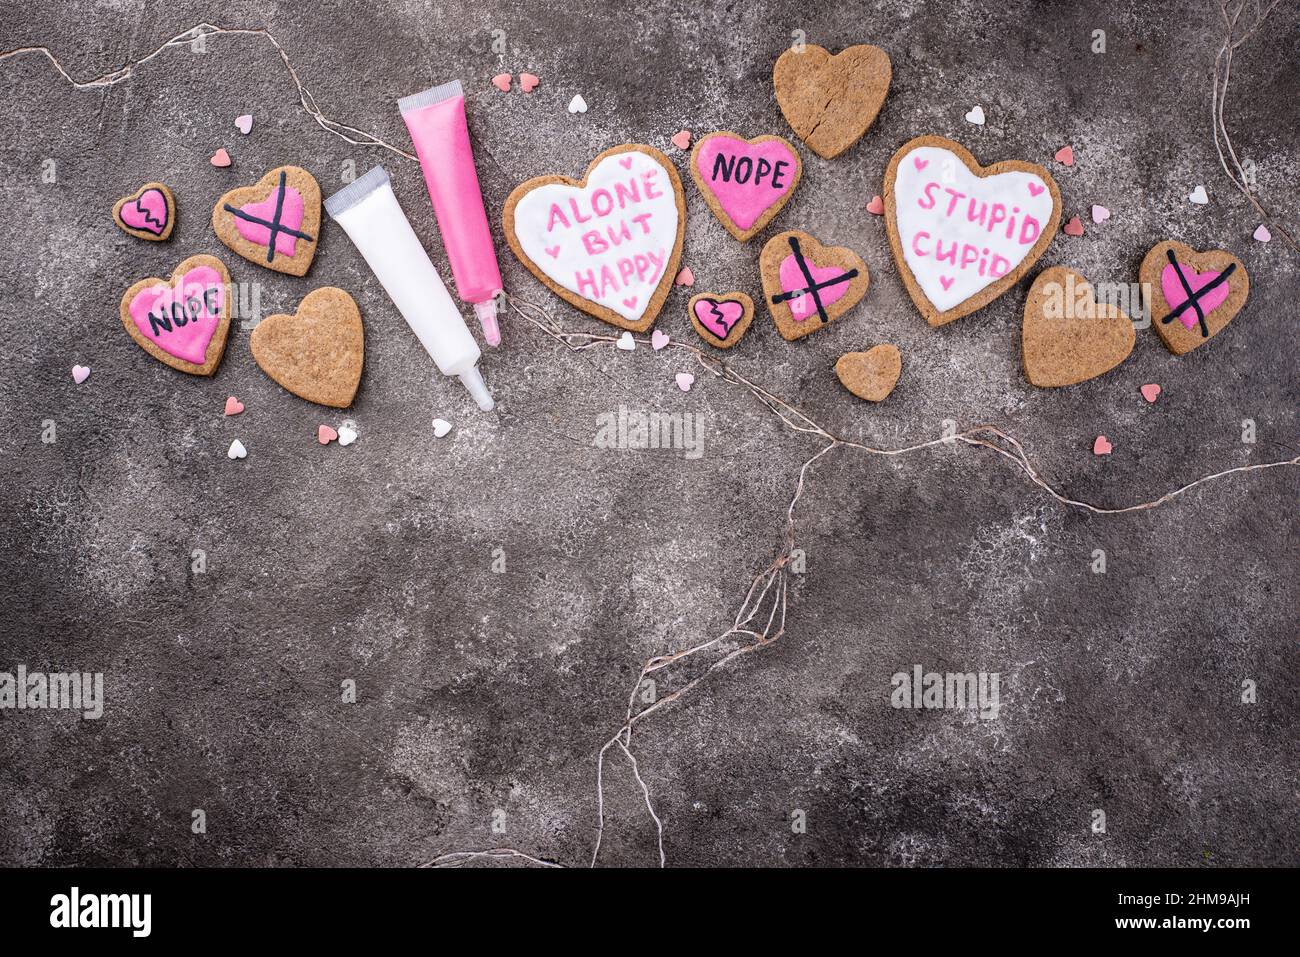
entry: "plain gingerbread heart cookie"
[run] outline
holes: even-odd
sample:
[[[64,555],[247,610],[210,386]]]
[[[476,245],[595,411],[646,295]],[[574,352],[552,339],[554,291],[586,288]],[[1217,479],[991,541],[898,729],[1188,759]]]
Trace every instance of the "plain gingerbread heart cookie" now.
[[[880,344],[865,352],[856,352],[844,354],[837,360],[835,368],[837,376],[846,389],[858,397],[873,402],[881,402],[892,392],[901,373],[901,354],[893,344]]]
[[[1096,377],[1118,366],[1129,356],[1135,343],[1136,333],[1130,318],[1113,305],[1096,301],[1093,288],[1081,274],[1061,265],[1043,271],[1035,278],[1025,304],[1022,331],[1022,346],[1025,375],[1030,384],[1041,387],[1056,387],[1076,384]]]
[[[211,376],[223,356],[230,320],[230,300],[231,280],[226,265],[211,255],[195,255],[181,262],[167,280],[152,277],[138,281],[125,292],[120,304],[120,317],[128,333],[148,353],[170,367],[189,374]]]
[[[963,146],[941,137],[924,136],[908,142],[895,153],[887,169],[883,191],[886,225],[892,251],[913,302],[931,326],[939,326],[976,311],[1010,289],[1033,265],[1055,237],[1061,216],[1060,191],[1048,171],[1039,165],[1010,159],[983,168]]]
[[[228,247],[247,260],[285,274],[301,276],[307,272],[315,255],[321,222],[321,197],[319,185],[310,172],[295,166],[284,166],[271,170],[255,185],[236,188],[222,195],[213,210],[212,221],[215,232]]]
[[[345,408],[351,404],[360,382],[364,353],[364,335],[361,315],[353,298],[343,290],[332,287],[322,287],[311,292],[303,299],[294,315],[278,314],[266,317],[251,331],[250,346],[255,361],[273,380],[292,393],[313,403],[336,408]]]
[[[1237,257],[1223,250],[1197,251],[1177,241],[1164,241],[1150,250],[1140,265],[1139,277],[1151,306],[1151,323],[1171,353],[1182,355],[1200,346],[1224,329],[1245,304],[1249,290],[1249,281],[1245,268]]]
[[[843,315],[862,299],[869,285],[869,274],[866,265],[858,255],[848,248],[825,246],[806,233],[793,230],[775,235],[766,243],[760,257],[760,274],[769,309],[779,332],[789,342],[808,335]]]
[[[521,262],[555,293],[579,309],[621,329],[642,333],[652,325],[672,286],[680,258],[685,225],[685,206],[681,182],[671,160],[656,148],[638,144],[624,144],[601,153],[591,162],[581,182],[555,174],[533,178],[516,187],[505,202],[504,229],[508,243]]]
[[[821,46],[804,44],[787,50],[776,60],[773,75],[776,99],[785,118],[797,135],[821,157],[829,159],[840,155],[862,136],[878,115],[888,91],[892,75],[891,59],[881,48],[868,45],[853,45],[833,56]]]
[[[754,311],[752,299],[743,292],[734,291],[723,294],[705,293],[697,294],[690,299],[687,311],[692,324],[702,339],[707,343],[721,349],[727,349],[737,344],[744,335],[752,322]]]
[[[119,199],[113,207],[113,218],[117,225],[129,235],[151,241],[163,241],[169,238],[173,231],[176,207],[174,198],[169,188],[162,183],[151,182],[145,184],[133,194]]]
[[[802,164],[799,154],[789,142],[779,136],[765,135],[746,140],[728,130],[709,134],[696,141],[690,160],[691,175],[710,209],[726,229],[738,240],[746,242],[764,228],[788,202],[801,178]]]

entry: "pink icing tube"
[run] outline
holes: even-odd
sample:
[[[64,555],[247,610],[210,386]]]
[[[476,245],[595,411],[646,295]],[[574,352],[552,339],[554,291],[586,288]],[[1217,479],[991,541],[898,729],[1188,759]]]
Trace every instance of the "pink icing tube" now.
[[[464,301],[472,304],[489,344],[496,347],[502,341],[496,315],[496,298],[503,286],[472,153],[461,82],[452,81],[399,100],[399,106],[417,152],[453,274],[457,294]]]

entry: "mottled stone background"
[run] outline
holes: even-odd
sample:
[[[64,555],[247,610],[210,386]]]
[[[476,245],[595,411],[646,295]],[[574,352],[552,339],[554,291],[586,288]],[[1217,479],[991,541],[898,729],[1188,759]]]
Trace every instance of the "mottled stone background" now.
[[[233,256],[213,236],[208,217],[218,194],[284,162],[308,167],[332,193],[346,170],[382,163],[440,271],[450,275],[418,166],[378,147],[350,145],[306,116],[276,50],[264,38],[214,36],[203,53],[171,48],[110,89],[76,90],[39,54],[0,62],[6,101],[0,169],[0,451],[3,461],[0,669],[104,671],[106,716],[0,711],[0,863],[15,864],[417,865],[447,851],[506,846],[567,865],[587,862],[595,834],[595,752],[617,730],[641,662],[724,630],[752,577],[776,555],[798,469],[823,443],[790,431],[747,391],[704,373],[687,395],[672,380],[693,363],[681,350],[571,353],[515,316],[482,365],[500,408],[482,415],[457,383],[440,377],[343,232],[329,223],[307,278],[273,275]],[[46,44],[77,80],[109,72],[199,22],[270,28],[323,112],[409,150],[396,99],[452,77],[465,82],[482,185],[495,223],[510,188],[538,173],[578,174],[599,150],[630,140],[665,148],[678,129],[789,133],[772,97],[771,66],[796,29],[831,48],[872,41],[891,53],[895,82],[875,127],[835,162],[804,152],[805,180],[777,222],[859,250],[873,271],[870,293],[850,318],[792,345],[761,315],[728,362],[838,435],[896,448],[939,436],[945,421],[994,424],[1021,439],[1046,481],[1070,496],[1113,507],[1152,499],[1210,472],[1297,456],[1296,252],[1250,238],[1260,219],[1220,170],[1210,132],[1211,69],[1222,29],[1215,4],[1006,3],[684,4],[133,2],[54,4],[17,0],[0,12],[2,47]],[[884,460],[840,448],[814,464],[795,516],[807,573],[792,577],[788,629],[778,643],[735,661],[640,727],[633,744],[663,826],[670,865],[1297,864],[1297,468],[1233,474],[1154,510],[1102,518],[1057,503],[994,452],[958,444]],[[923,323],[901,286],[880,219],[863,211],[896,147],[923,132],[955,137],[985,162],[1014,157],[1049,164],[1087,235],[1057,238],[1040,262],[1075,266],[1095,281],[1134,281],[1144,251],[1164,237],[1235,251],[1251,273],[1251,300],[1225,333],[1187,357],[1173,358],[1148,328],[1121,369],[1073,389],[1034,390],[1022,378],[1018,330],[1027,281],[979,313],[936,331]],[[200,251],[222,255],[237,280],[262,282],[262,312],[290,310],[314,286],[339,285],[356,295],[367,324],[366,372],[354,407],[343,415],[298,401],[259,372],[238,329],[214,379],[187,378],[150,359],[124,334],[116,310],[125,286]],[[1298,216],[1297,11],[1286,3],[1236,57],[1227,116],[1239,155],[1255,164],[1259,198],[1293,228]],[[890,675],[914,667],[1002,674],[1000,719],[889,707]],[[758,289],[758,248],[730,240],[689,184],[685,257],[702,289]],[[596,449],[597,417],[620,408],[703,415],[704,455]],[[603,864],[655,864],[655,830],[624,761],[610,760]],[[179,228],[165,245],[130,240],[111,223],[112,201],[152,178],[169,182],[179,198]],[[839,354],[888,340],[904,352],[903,379],[883,406],[852,399],[831,372]],[[496,225],[508,287],[577,332],[606,330],[549,295],[510,255]],[[350,448],[317,445],[316,426],[351,418],[361,436]],[[677,288],[657,324],[678,339],[694,338]],[[533,94],[497,92],[490,76],[528,70],[543,80]],[[1071,170],[1050,161],[1066,142],[1078,156]],[[248,404],[240,418],[221,415],[228,393]],[[1093,202],[1115,212],[1102,227],[1086,219]],[[1110,457],[1090,453],[1098,432],[1115,441]],[[1154,380],[1165,390],[1153,407],[1137,391]],[[989,118],[982,129],[962,119],[979,102]],[[235,163],[222,171],[207,161],[223,145]],[[1243,679],[1257,683],[1258,703],[1240,704]],[[231,122],[244,111],[257,117],[247,138]],[[358,682],[359,702],[340,702],[343,680]],[[81,387],[69,378],[73,362],[94,368]],[[194,808],[206,811],[207,834],[190,833]],[[1090,572],[1094,549],[1106,550],[1108,573]],[[225,458],[234,437],[249,448],[243,462]],[[1090,833],[1094,808],[1106,811],[1107,833]],[[564,108],[576,92],[591,106],[579,117]],[[434,415],[457,427],[436,440]],[[1210,205],[1185,200],[1203,182]]]

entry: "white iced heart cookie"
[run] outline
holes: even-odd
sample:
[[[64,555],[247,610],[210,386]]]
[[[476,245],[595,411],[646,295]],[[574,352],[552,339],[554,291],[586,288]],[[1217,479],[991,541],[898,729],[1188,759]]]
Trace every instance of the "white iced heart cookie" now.
[[[594,159],[581,183],[556,174],[534,178],[518,186],[507,200],[504,215],[505,233],[510,246],[522,262],[555,293],[582,310],[620,328],[640,333],[651,327],[671,287],[679,263],[685,223],[685,210],[681,182],[668,157],[652,147],[629,143],[604,152]]]
[[[893,252],[914,303],[932,326],[942,325],[979,309],[1014,285],[1043,253],[1056,234],[1062,212],[1059,190],[1045,167],[1020,161],[1003,161],[984,168],[959,144],[934,135],[911,140],[896,152],[887,170],[884,188],[886,223]]]

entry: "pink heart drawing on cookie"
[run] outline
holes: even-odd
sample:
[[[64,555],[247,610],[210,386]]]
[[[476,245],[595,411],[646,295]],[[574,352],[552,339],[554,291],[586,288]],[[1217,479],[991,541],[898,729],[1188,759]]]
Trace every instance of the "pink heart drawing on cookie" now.
[[[725,227],[741,241],[746,241],[770,222],[789,199],[801,176],[801,162],[797,153],[787,141],[775,136],[764,136],[746,140],[728,132],[717,132],[700,139],[692,155],[691,171],[696,183]]]
[[[821,267],[808,260],[806,264],[811,275],[812,284],[819,287],[820,300],[823,307],[828,307],[846,294],[849,289],[849,273],[838,267]],[[779,279],[782,290],[787,293],[809,288],[810,284],[794,255],[790,254],[782,262],[779,268]],[[790,312],[795,321],[800,322],[817,312],[816,305],[810,292],[789,300]]]
[[[168,217],[168,202],[161,190],[154,188],[145,190],[140,196],[122,206],[118,214],[126,225],[134,229],[145,231],[157,235],[162,235],[166,228]]]
[[[745,313],[745,304],[735,300],[717,300],[710,298],[699,298],[694,305],[695,316],[704,327],[718,338],[725,340],[734,326],[742,319]]]
[[[280,185],[261,201],[243,204],[238,210],[243,214],[234,218],[235,228],[245,240],[263,246],[270,246],[273,227],[276,253],[291,257],[295,255],[297,234],[302,225],[305,207],[303,198],[297,189],[286,185],[282,176]]]
[[[204,364],[208,345],[222,320],[225,292],[224,277],[210,265],[199,265],[187,271],[170,285],[161,283],[143,288],[132,298],[127,307],[130,317],[143,337],[168,354],[196,365]]]
[[[1195,267],[1179,262],[1178,269],[1171,263],[1164,266],[1161,275],[1161,290],[1172,311],[1176,310],[1189,299],[1189,294],[1179,276],[1179,272],[1193,294],[1217,280],[1222,274],[1218,271],[1198,272]],[[1201,313],[1209,313],[1226,301],[1230,294],[1229,283],[1226,279],[1195,299]],[[1186,308],[1176,317],[1189,331],[1198,325],[1197,311],[1192,308]]]

